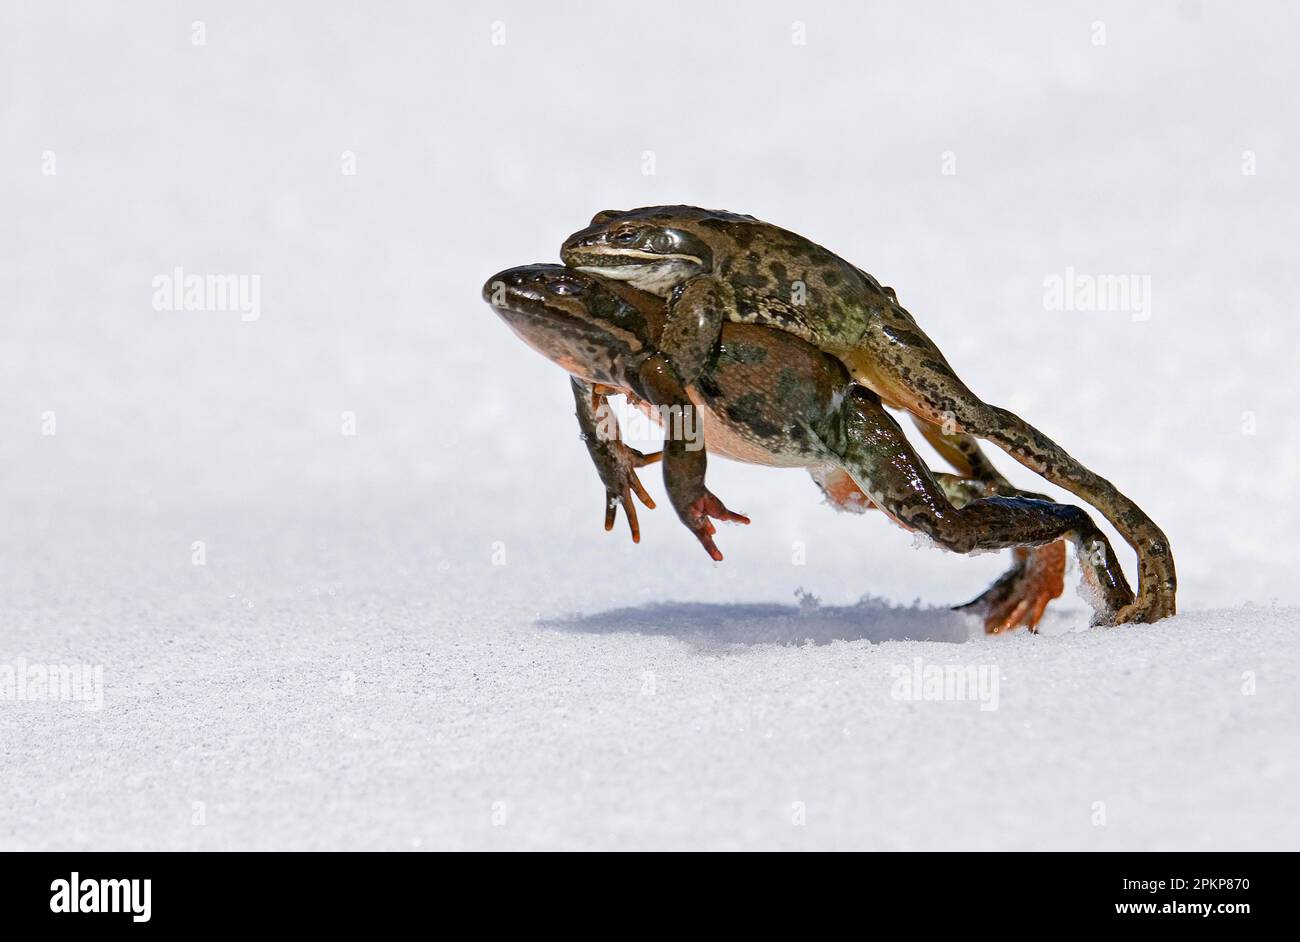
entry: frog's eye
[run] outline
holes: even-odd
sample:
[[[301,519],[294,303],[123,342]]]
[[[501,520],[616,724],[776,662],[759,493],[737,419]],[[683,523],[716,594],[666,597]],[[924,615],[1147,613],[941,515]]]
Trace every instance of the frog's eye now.
[[[637,240],[638,234],[636,230],[632,229],[624,229],[615,233],[612,238],[614,242],[624,245],[629,245]]]
[[[549,289],[553,294],[569,296],[581,294],[583,289],[581,283],[568,279],[562,279],[553,280],[549,285]]]

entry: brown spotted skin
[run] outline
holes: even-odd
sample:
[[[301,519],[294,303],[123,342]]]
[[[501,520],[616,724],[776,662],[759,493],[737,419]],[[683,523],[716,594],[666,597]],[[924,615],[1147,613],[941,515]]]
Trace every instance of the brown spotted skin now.
[[[748,216],[687,206],[666,206],[597,214],[596,222],[566,239],[560,255],[568,266],[631,282],[637,287],[670,299],[671,319],[694,320],[683,312],[717,304],[732,322],[763,324],[791,333],[828,352],[853,350],[870,323],[886,314],[893,303],[889,294],[876,280],[828,250],[796,234]],[[675,265],[656,263],[656,238],[674,240],[663,252]],[[624,246],[618,240],[632,231],[640,237]]]
[[[1106,602],[1097,620],[1108,621],[1132,599],[1109,545],[1084,511],[1013,491],[1005,482],[931,474],[875,395],[854,385],[841,362],[792,335],[759,325],[726,323],[688,395],[703,413],[710,450],[753,463],[808,468],[826,490],[830,474],[845,474],[867,506],[878,506],[903,526],[926,534],[944,548],[964,552],[1012,547],[1044,547],[1064,538],[1080,546],[1080,562]],[[556,266],[530,266],[501,273],[484,288],[485,297],[521,337],[586,382],[575,380],[575,398],[584,435],[607,492],[608,507],[622,503],[637,534],[631,499],[639,454],[616,441],[593,444],[595,417],[604,395],[588,383],[626,392],[633,400],[659,401],[647,377],[647,365],[663,366],[656,347],[663,333],[664,302],[627,286]],[[1002,606],[993,613],[1000,628],[1036,624],[1048,599],[1043,582],[1016,576],[1016,568],[1000,581]],[[960,436],[935,429],[928,432],[959,455],[968,467],[992,478],[977,447]],[[684,462],[669,475],[670,451],[665,456],[665,481],[668,488],[701,485]],[[609,349],[601,348],[600,331],[609,331]],[[837,503],[849,500],[847,487],[841,497],[826,491]],[[1035,549],[1032,558],[1049,552]]]
[[[671,364],[651,342],[662,330],[663,312],[651,306],[641,309],[599,280],[558,265],[532,265],[505,270],[489,278],[483,289],[483,297],[522,340],[562,367],[582,383],[574,389],[580,424],[591,448],[588,425],[595,423],[596,399],[587,416],[582,399],[592,384],[629,390],[651,404],[678,410],[694,408],[688,392]],[[680,437],[668,437],[662,453],[664,484],[674,511],[715,561],[723,558],[712,537],[716,531],[710,518],[748,524],[748,518],[733,512],[705,487],[707,451]],[[606,528],[612,526],[614,501],[624,506],[635,540],[639,535],[631,493],[642,493],[634,472],[638,466],[617,439],[617,432],[606,427],[608,438],[591,452],[607,491]]]
[[[1169,542],[1161,530],[1135,503],[1016,415],[983,402],[963,384],[937,347],[898,302],[896,292],[828,250],[796,234],[745,215],[687,206],[661,206],[598,213],[589,226],[567,238],[560,252],[566,265],[630,283],[667,299],[669,324],[660,347],[689,384],[703,367],[705,351],[718,341],[721,321],[766,325],[794,335],[839,358],[856,381],[876,393],[886,405],[907,411],[930,426],[947,428],[954,436],[990,440],[1022,464],[1098,508],[1138,555],[1139,594],[1118,621],[1154,621],[1176,613],[1176,573]],[[940,451],[960,469],[967,447],[953,441]],[[971,469],[992,482],[990,465]]]

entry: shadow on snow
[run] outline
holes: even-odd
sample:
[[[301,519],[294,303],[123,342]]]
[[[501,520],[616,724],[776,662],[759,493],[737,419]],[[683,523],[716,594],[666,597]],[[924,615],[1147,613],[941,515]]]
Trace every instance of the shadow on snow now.
[[[659,603],[614,609],[603,612],[538,620],[538,627],[567,632],[599,634],[630,633],[675,637],[707,646],[722,644],[826,644],[837,640],[875,642],[913,640],[952,643],[966,642],[978,629],[978,620],[949,609],[920,606],[895,606],[878,599],[866,598],[851,606],[823,606],[809,599],[798,605],[767,604]]]

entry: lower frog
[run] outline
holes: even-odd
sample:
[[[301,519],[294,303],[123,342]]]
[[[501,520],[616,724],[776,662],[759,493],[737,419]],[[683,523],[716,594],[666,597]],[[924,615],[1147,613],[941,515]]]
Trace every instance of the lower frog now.
[[[972,453],[962,438],[931,434],[967,466],[982,470],[985,480],[930,473],[875,393],[855,385],[841,362],[791,334],[758,325],[726,323],[693,383],[681,392],[700,417],[710,451],[747,462],[809,469],[833,504],[843,509],[878,508],[904,527],[924,534],[943,548],[963,553],[1013,548],[1018,556],[1013,570],[972,605],[983,613],[989,630],[1036,623],[1049,599],[1059,594],[1063,568],[1062,539],[1073,541],[1101,623],[1109,623],[1134,599],[1108,541],[1084,510],[1019,492],[982,465],[977,446]],[[652,506],[635,473],[652,459],[622,443],[605,397],[620,392],[639,405],[659,406],[663,397],[645,383],[646,364],[654,362],[667,315],[662,300],[622,284],[556,265],[533,265],[502,271],[485,284],[484,296],[519,337],[570,373],[580,426],[607,493],[606,528],[612,525],[617,506],[623,506],[637,538],[633,494]],[[681,466],[675,436],[666,435],[665,484],[671,496],[677,474],[696,474],[695,466]],[[684,517],[711,555],[718,559],[711,523],[703,533]]]

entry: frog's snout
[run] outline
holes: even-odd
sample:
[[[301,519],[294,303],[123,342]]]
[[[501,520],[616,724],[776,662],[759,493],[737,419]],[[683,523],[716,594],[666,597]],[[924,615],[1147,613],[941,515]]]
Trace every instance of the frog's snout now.
[[[508,298],[516,300],[547,302],[563,297],[583,295],[590,284],[589,277],[561,265],[547,264],[538,264],[507,269],[490,278],[484,286],[483,295],[490,305],[501,307]]]
[[[588,228],[578,231],[567,238],[562,245],[562,252],[578,248],[588,248],[603,242],[603,227],[595,226],[589,226]]]
[[[544,296],[545,275],[541,270],[543,266],[520,266],[499,272],[488,279],[483,288],[483,299],[495,308],[507,307],[512,302],[537,300]]]
[[[566,265],[576,266],[582,263],[584,259],[592,250],[604,245],[607,234],[603,225],[592,225],[569,236],[562,244],[560,254],[561,258]]]
[[[501,271],[490,277],[484,284],[482,291],[482,295],[485,301],[494,305],[501,301],[503,290],[518,288],[524,281],[523,269],[515,268]]]

